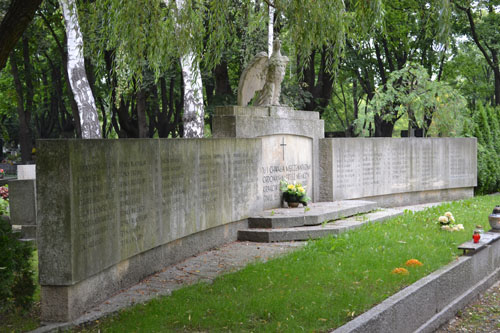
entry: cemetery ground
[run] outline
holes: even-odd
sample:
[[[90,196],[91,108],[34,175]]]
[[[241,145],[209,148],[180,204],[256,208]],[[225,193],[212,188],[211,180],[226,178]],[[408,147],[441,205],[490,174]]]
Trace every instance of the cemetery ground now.
[[[78,331],[240,331],[325,331],[342,325],[398,291],[452,261],[460,255],[457,246],[470,238],[477,224],[487,227],[487,218],[493,206],[498,203],[498,196],[482,196],[433,207],[421,212],[407,212],[403,215],[385,222],[365,225],[361,228],[340,235],[309,242],[302,248],[269,261],[253,263],[241,270],[220,276],[211,283],[202,282],[174,291],[169,297],[159,297],[146,304],[140,304],[76,329]],[[1,318],[0,331],[26,331],[37,327],[39,310],[35,303],[33,312]],[[465,231],[450,232],[441,230],[436,223],[438,217],[451,210],[457,222],[464,225]],[[468,325],[478,318],[498,314],[498,306],[486,308],[491,312],[480,310],[463,310],[463,318]],[[418,259],[424,266],[408,267],[404,264],[410,259]],[[391,274],[395,268],[405,268],[409,274]],[[39,293],[34,297],[39,301]]]

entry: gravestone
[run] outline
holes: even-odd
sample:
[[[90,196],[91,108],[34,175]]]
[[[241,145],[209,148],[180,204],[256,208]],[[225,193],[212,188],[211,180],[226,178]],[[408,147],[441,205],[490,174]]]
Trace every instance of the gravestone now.
[[[17,168],[17,178],[21,180],[26,179],[36,179],[36,165],[32,164],[28,164],[26,165],[18,165]]]
[[[36,239],[36,207],[35,184],[35,180],[26,179],[28,180],[13,180],[9,181],[9,200],[11,223],[13,225],[22,226],[21,233],[21,237],[24,239]]]

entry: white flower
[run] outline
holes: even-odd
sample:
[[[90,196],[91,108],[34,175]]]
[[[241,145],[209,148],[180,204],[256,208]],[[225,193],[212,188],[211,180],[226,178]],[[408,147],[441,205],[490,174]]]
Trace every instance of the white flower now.
[[[444,216],[440,216],[438,220],[440,223],[447,223],[449,222],[448,217]]]
[[[451,231],[451,228],[447,225],[445,225],[441,227],[441,229],[449,231]]]
[[[444,214],[447,218],[452,219],[453,217],[453,216],[451,212],[447,212]]]
[[[464,230],[463,224],[457,224],[458,231],[459,230]]]

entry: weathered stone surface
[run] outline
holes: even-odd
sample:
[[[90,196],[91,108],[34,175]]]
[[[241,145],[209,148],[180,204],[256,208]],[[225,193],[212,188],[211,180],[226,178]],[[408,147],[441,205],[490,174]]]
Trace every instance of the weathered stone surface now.
[[[289,135],[262,136],[262,183],[263,189],[264,209],[276,207],[280,207],[282,194],[280,190],[280,180],[285,179],[289,182],[302,184],[309,193],[314,187],[313,172],[312,168],[313,158],[312,154],[313,148],[313,140],[309,138],[305,137]]]
[[[23,225],[21,229],[21,238],[27,240],[35,240],[36,238],[36,229],[37,231],[36,225]]]
[[[382,222],[386,220],[403,214],[403,209],[385,209],[379,211],[368,213],[362,216],[354,216],[322,225],[313,225],[290,227],[271,229],[265,226],[253,225],[258,228],[252,228],[252,224],[249,222],[249,229],[243,229],[238,231],[238,240],[242,241],[265,242],[274,242],[293,241],[314,239],[334,234],[339,234],[354,229],[358,228],[365,224],[369,223]],[[352,213],[348,213],[344,216],[348,216]],[[258,222],[263,222],[266,220],[262,220]]]
[[[430,192],[439,190],[460,189],[470,189],[477,185],[476,146],[476,138],[430,138],[422,139],[418,138],[406,139],[382,138],[352,138],[346,139],[338,138],[320,140],[321,162],[321,190],[320,201],[327,201],[344,199],[365,198],[370,200],[387,195],[394,195],[415,192]]]
[[[273,51],[269,59],[267,53],[263,52],[258,53],[249,63],[242,73],[239,83],[238,90],[238,105],[245,106],[255,97],[253,104],[261,106],[280,105],[281,83],[286,73],[286,68],[289,58],[280,54],[281,44],[279,38],[273,41]]]
[[[280,176],[290,176],[298,182],[307,183],[307,193],[314,201],[318,201],[319,195],[319,182],[312,181],[319,178],[319,139],[324,137],[324,121],[320,120],[318,112],[302,111],[296,111],[291,108],[278,106],[266,107],[252,107],[227,106],[217,108],[213,120],[213,137],[254,138],[261,137],[263,141],[263,171],[269,171],[262,180],[265,199],[264,204],[266,208],[276,207],[279,202],[278,195],[279,177],[269,178],[271,170],[277,170]],[[286,166],[296,171],[287,172]],[[285,154],[283,161],[283,147]]]
[[[36,208],[35,185],[35,180],[11,180],[9,183],[9,204],[10,208],[11,224],[16,225],[36,225]]]
[[[311,203],[307,209],[301,208],[282,208],[267,210],[258,215],[253,216],[249,218],[249,228],[284,228],[305,226],[318,225],[326,221],[332,220],[367,212],[377,208],[376,203],[367,201],[357,200]]]
[[[219,139],[215,140],[67,140],[39,141],[38,184],[40,233],[39,233],[40,281],[42,285],[72,285],[140,253],[197,232],[235,221],[241,220],[262,209],[262,188],[260,184],[261,144],[260,139],[231,140]]]

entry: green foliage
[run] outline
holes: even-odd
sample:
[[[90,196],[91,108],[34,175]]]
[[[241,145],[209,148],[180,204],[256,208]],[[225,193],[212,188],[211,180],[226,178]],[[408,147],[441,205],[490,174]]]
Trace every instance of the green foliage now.
[[[31,307],[35,290],[34,273],[32,269],[30,261],[33,250],[29,243],[19,241],[16,234],[12,232],[10,223],[7,219],[0,217],[0,313],[4,313],[12,310],[16,307],[27,311]]]
[[[424,128],[432,134],[442,136],[452,136],[461,133],[462,118],[466,110],[465,99],[455,90],[445,83],[431,80],[426,69],[415,63],[410,63],[403,69],[390,73],[386,86],[379,87],[369,105],[370,114],[378,113],[384,119],[388,121],[395,117],[399,119],[406,115],[412,127]],[[432,125],[427,129],[426,118],[432,117]],[[385,112],[391,108],[394,112]]]
[[[496,192],[500,190],[500,137],[498,136],[500,131],[500,123],[497,116],[499,107],[496,108],[479,106],[473,118],[474,124],[474,135],[478,140],[478,185],[475,192],[483,194]]]
[[[123,311],[116,316],[102,320],[95,326],[87,329],[91,331],[119,332],[134,331],[194,331],[271,332],[330,331],[369,309],[403,288],[456,259],[459,254],[457,246],[469,239],[476,224],[483,224],[499,197],[485,196],[438,206],[419,213],[408,212],[383,224],[377,223],[366,225],[359,229],[340,235],[309,242],[307,246],[288,255],[262,263],[251,264],[239,272],[223,275],[210,284],[200,283],[175,291],[168,297],[159,298]],[[465,231],[451,232],[443,231],[435,224],[436,218],[450,210],[458,223],[464,223]],[[403,267],[408,259],[417,259],[423,263],[422,267],[408,267],[410,275],[402,276],[390,273],[395,267]]]

